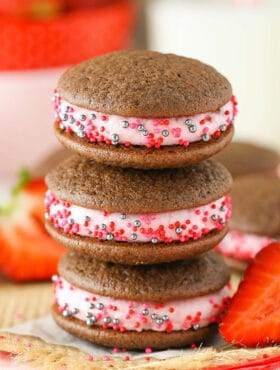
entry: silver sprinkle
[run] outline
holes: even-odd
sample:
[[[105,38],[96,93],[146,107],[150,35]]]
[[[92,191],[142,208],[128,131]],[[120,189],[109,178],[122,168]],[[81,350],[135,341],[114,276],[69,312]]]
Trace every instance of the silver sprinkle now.
[[[158,316],[156,313],[153,313],[151,316],[152,320],[156,320]]]
[[[77,134],[78,137],[83,138],[85,137],[85,132],[83,131],[79,131]]]
[[[80,116],[80,120],[83,121],[85,121],[87,117],[86,116],[85,114],[81,114]]]
[[[78,308],[74,308],[73,310],[72,308],[72,314],[76,314],[80,311],[79,310]]]
[[[143,309],[142,312],[143,315],[146,316],[149,314],[149,310],[147,309]]]
[[[114,235],[112,233],[108,233],[106,237],[107,240],[113,240],[114,239]]]
[[[92,326],[94,323],[94,322],[93,318],[88,318],[86,321],[86,325],[88,326]]]
[[[203,134],[201,137],[202,140],[206,142],[209,141],[210,137],[209,134]]]
[[[71,312],[68,310],[63,310],[62,314],[64,316],[62,317],[67,317],[71,316]]]
[[[191,126],[192,124],[192,120],[191,119],[187,119],[186,118],[185,123],[187,126]]]
[[[198,130],[197,129],[195,125],[191,125],[188,127],[190,132],[193,133],[194,133]]]
[[[91,116],[89,116],[91,120],[92,120],[96,119],[96,115],[93,113],[91,114],[89,115]]]
[[[88,216],[85,216],[84,219],[85,222],[88,222],[92,219]]]
[[[97,303],[97,305],[96,306],[98,310],[102,310],[104,307],[103,303]]]
[[[113,324],[117,324],[115,325],[119,324],[119,319],[118,318],[114,318],[113,320]]]
[[[73,218],[69,218],[68,221],[69,226],[70,225],[74,224],[74,222],[75,222]]]
[[[145,126],[141,124],[139,125],[138,125],[137,129],[139,130],[137,131],[142,131],[146,128],[143,127]]]
[[[139,227],[141,226],[141,224],[140,220],[135,220],[134,222],[134,226]]]
[[[223,204],[220,208],[220,212],[221,210],[222,212],[226,211],[226,208]]]
[[[167,130],[163,130],[162,132],[162,136],[166,137],[169,136],[169,131]]]
[[[55,119],[59,119],[60,117],[58,113],[55,113]]]
[[[177,227],[175,230],[176,233],[178,234],[182,233],[183,229],[181,227]]]
[[[67,121],[68,119],[68,115],[66,114],[62,114],[61,118],[63,121]]]
[[[148,130],[145,130],[141,133],[143,133],[143,136],[148,136],[149,133]]]
[[[226,222],[227,221],[223,218],[222,217],[219,221],[220,224],[225,224]]]
[[[84,131],[84,125],[82,124],[80,124],[78,128],[78,129],[82,131],[83,129]]]
[[[130,235],[130,239],[132,240],[136,240],[137,238],[137,234],[134,233]]]
[[[88,318],[90,318],[94,315],[92,313],[88,312],[87,311],[86,316]]]
[[[100,227],[103,231],[104,230],[106,229],[106,224],[102,223]]]
[[[52,282],[56,282],[59,278],[59,276],[55,274],[55,275],[52,276],[51,279]]]
[[[219,128],[221,132],[225,132],[227,128],[226,125],[222,124],[224,125],[220,125]]]
[[[111,322],[111,318],[108,316],[107,316],[103,318],[103,322],[107,324],[109,324]]]
[[[73,116],[72,115],[69,119],[69,123],[72,124],[76,121],[75,120]]]
[[[129,122],[127,121],[123,121],[122,120],[121,125],[123,128],[128,128],[129,124]]]
[[[48,220],[49,220],[50,216],[48,213],[45,213],[45,219]]]
[[[89,305],[89,309],[93,309],[95,307],[94,303],[91,302]]]
[[[119,140],[119,136],[117,134],[112,134],[111,136],[113,146],[114,145],[118,144]]]
[[[164,323],[162,322],[164,322],[162,318],[158,318],[156,321],[157,324],[160,325]]]
[[[64,111],[67,112],[69,111],[70,107],[71,106],[64,106]]]
[[[234,125],[234,120],[232,120],[231,119],[230,124]]]
[[[194,324],[193,326],[192,324],[192,329],[195,331],[199,329],[200,327],[200,325],[198,324]]]
[[[126,214],[123,213],[120,215],[121,219],[126,219]]]
[[[211,215],[211,219],[214,221],[217,221],[218,218],[216,214],[212,214],[214,215]]]
[[[64,131],[66,128],[66,126],[62,123],[60,123],[59,126],[60,129]]]
[[[158,242],[158,239],[156,238],[152,238],[151,241],[154,245],[155,244]]]
[[[162,317],[163,321],[165,321],[169,320],[169,319],[168,315],[163,315]]]

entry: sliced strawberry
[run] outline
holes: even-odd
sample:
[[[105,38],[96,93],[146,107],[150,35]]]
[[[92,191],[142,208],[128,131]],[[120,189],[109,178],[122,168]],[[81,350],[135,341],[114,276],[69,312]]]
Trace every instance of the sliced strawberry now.
[[[240,285],[237,292],[233,298],[228,311],[223,321],[220,326],[220,333],[226,341],[236,345],[253,346],[264,346],[268,344],[280,343],[280,242],[271,244],[259,252],[248,268]]]
[[[38,179],[29,181],[25,179],[14,189],[12,198],[6,207],[0,210],[0,272],[15,281],[21,281],[49,279],[57,270],[57,264],[60,257],[66,250],[51,238],[44,229],[44,195],[46,190],[46,186],[43,179]]]

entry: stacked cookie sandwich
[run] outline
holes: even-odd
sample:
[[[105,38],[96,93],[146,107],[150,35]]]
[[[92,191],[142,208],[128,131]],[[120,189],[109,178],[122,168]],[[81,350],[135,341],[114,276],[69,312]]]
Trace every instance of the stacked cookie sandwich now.
[[[231,203],[229,195],[231,176],[222,165],[207,159],[227,145],[233,136],[233,122],[236,112],[236,104],[229,82],[213,68],[198,61],[170,54],[163,54],[150,51],[121,51],[94,58],[71,68],[61,77],[54,98],[56,116],[55,131],[59,141],[77,154],[60,164],[48,174],[46,181],[49,189],[46,195],[46,226],[51,235],[70,250],[59,263],[59,276],[55,280],[55,301],[52,312],[55,321],[68,332],[102,345],[141,349],[151,347],[156,349],[181,346],[207,339],[218,321],[230,294],[228,286],[229,274],[221,258],[211,250],[222,240],[227,231],[227,222],[231,214]]]

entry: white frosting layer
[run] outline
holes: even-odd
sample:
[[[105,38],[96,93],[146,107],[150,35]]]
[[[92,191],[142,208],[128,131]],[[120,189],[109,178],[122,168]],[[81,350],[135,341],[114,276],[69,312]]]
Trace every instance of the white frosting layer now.
[[[171,212],[148,214],[132,214],[110,213],[86,208],[78,206],[58,200],[49,190],[46,194],[46,217],[53,223],[55,227],[60,228],[67,233],[93,237],[104,240],[111,240],[137,242],[162,242],[169,243],[175,241],[179,241],[184,242],[191,238],[195,240],[200,238],[215,229],[220,230],[225,227],[227,221],[231,214],[231,208],[230,197],[227,195],[209,204],[200,207],[189,209],[185,209]]]
[[[219,137],[220,133],[226,131],[228,127],[232,122],[237,112],[236,101],[234,97],[217,111],[200,114],[188,117],[166,118],[162,119],[126,117],[122,116],[106,114],[90,110],[73,105],[64,100],[55,92],[54,99],[54,105],[56,114],[56,118],[60,124],[60,129],[76,135],[84,139],[89,142],[103,142],[109,144],[124,144],[128,146],[132,145],[152,147],[179,145],[187,146],[191,143],[203,140],[208,142],[213,135]]]
[[[234,257],[234,258],[242,260],[246,260],[254,258],[258,252],[269,244],[276,240],[272,238],[265,236],[259,236],[254,234],[239,232],[240,231],[231,230],[216,248],[219,251],[226,256]]]
[[[196,329],[207,326],[211,323],[219,322],[221,313],[223,312],[229,300],[230,292],[230,288],[226,286],[220,290],[214,293],[198,297],[166,302],[141,302],[118,299],[97,295],[78,288],[72,285],[61,277],[55,283],[55,302],[57,303],[59,311],[66,317],[72,316],[84,322],[89,326],[95,325],[122,331],[128,330],[135,331],[149,330],[170,332],[181,330]]]

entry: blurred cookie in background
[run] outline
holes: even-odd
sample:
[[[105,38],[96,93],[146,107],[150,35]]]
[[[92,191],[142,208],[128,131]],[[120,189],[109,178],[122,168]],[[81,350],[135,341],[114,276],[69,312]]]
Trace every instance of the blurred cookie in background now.
[[[53,151],[47,156],[46,156],[38,162],[32,170],[32,177],[34,178],[38,178],[43,177],[51,170],[55,167],[61,162],[67,158],[71,155],[71,152],[63,148],[62,149],[58,149]]]
[[[226,262],[232,267],[239,270],[246,268],[247,264],[258,252],[269,244],[274,241],[280,240],[280,179],[276,177],[269,177],[262,175],[251,175],[241,177],[235,180],[233,185],[231,194],[233,211],[231,219],[229,223],[230,231],[227,235],[217,247],[216,249],[226,257]]]
[[[280,157],[279,153],[269,148],[261,146],[248,142],[237,142],[233,142],[222,151],[213,157],[213,159],[218,161],[228,168],[234,178],[245,175],[254,174],[280,175]]]

